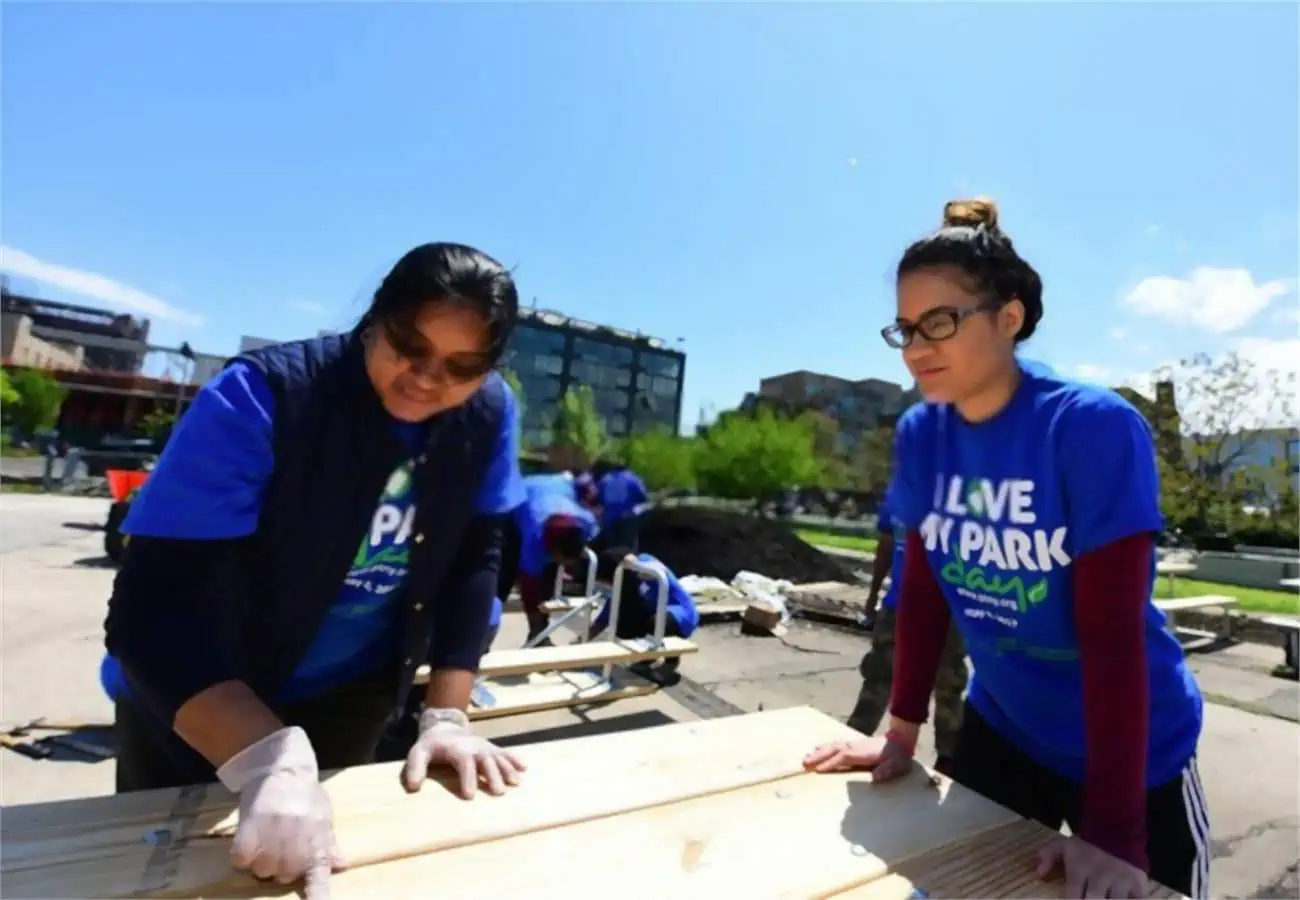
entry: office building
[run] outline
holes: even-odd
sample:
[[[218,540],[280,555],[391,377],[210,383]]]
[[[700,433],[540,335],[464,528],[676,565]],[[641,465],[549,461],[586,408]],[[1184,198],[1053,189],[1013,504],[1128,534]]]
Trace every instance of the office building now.
[[[4,324],[4,357],[18,364],[21,359],[45,368],[84,368],[100,372],[139,373],[148,352],[149,320],[112,312],[97,308],[41,299],[10,292],[6,285],[0,285],[0,311]]]
[[[572,318],[550,310],[522,309],[502,365],[517,376],[524,396],[524,434],[526,442],[541,443],[553,422],[559,400],[569,388],[584,384],[593,390],[596,407],[611,437],[622,437],[660,427],[679,430],[686,355],[657,338]]]
[[[851,451],[863,434],[894,418],[920,398],[915,388],[907,389],[896,383],[874,378],[852,380],[832,375],[804,370],[761,379],[758,392],[748,394],[742,403],[741,410],[751,410],[764,405],[794,414],[804,411],[817,411],[825,414],[836,422],[843,451]]]

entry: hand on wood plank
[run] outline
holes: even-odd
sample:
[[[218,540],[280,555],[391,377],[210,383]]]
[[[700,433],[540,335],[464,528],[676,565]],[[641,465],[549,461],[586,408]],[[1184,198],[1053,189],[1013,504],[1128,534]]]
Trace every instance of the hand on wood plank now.
[[[803,759],[804,768],[812,772],[827,773],[857,770],[872,770],[874,782],[888,781],[906,774],[912,768],[913,752],[903,741],[871,736],[850,740],[843,740],[820,745]]]
[[[1038,852],[1038,876],[1045,879],[1058,869],[1063,870],[1066,882],[1065,897],[1072,898],[1103,897],[1114,898],[1143,898],[1147,896],[1148,882],[1146,874],[1136,867],[1107,853],[1075,836],[1060,836]]]
[[[230,850],[231,863],[235,869],[250,871],[257,877],[289,884],[305,878],[305,900],[329,900],[329,875],[344,864],[334,836],[332,804],[321,783],[315,753],[305,732],[299,728],[285,728],[241,751],[224,764],[217,773],[224,785],[240,796],[238,825]]]
[[[448,765],[456,771],[460,784],[460,794],[465,799],[473,799],[481,779],[489,794],[502,795],[507,787],[517,785],[525,766],[516,755],[471,732],[468,718],[458,710],[425,709],[420,716],[419,736],[409,752],[401,780],[408,791],[417,792],[428,776],[432,765]]]

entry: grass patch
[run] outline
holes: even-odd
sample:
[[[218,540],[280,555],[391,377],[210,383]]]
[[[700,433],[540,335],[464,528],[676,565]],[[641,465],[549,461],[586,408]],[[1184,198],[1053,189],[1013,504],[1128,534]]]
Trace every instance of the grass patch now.
[[[23,482],[8,481],[0,482],[0,492],[5,493],[21,493],[28,494],[43,493],[42,485]]]
[[[1272,614],[1300,615],[1300,593],[1269,590],[1231,585],[1180,577],[1175,579],[1174,591],[1171,595],[1168,577],[1162,576],[1157,579],[1154,595],[1156,599],[1169,599],[1210,595],[1222,595],[1236,597],[1238,601],[1237,608],[1243,611]]]
[[[1174,581],[1174,594],[1170,594],[1169,579],[1164,576],[1157,578],[1154,595],[1156,599],[1165,599],[1213,595],[1223,595],[1237,597],[1237,608],[1243,611],[1269,614],[1300,615],[1300,593],[1244,587],[1179,577]],[[816,546],[833,547],[875,553],[877,538],[838,534],[798,527],[795,532],[803,540]]]
[[[874,553],[878,542],[876,537],[870,537],[838,534],[807,528],[795,528],[795,532],[802,540],[815,546],[824,546],[870,553]]]

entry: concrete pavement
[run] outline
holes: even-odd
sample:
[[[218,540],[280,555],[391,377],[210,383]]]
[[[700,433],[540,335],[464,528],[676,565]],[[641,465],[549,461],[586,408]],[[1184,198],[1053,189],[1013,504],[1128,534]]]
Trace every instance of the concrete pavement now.
[[[0,656],[3,660],[0,717],[7,726],[39,716],[110,721],[112,710],[99,689],[97,671],[102,652],[102,620],[114,570],[102,566],[102,533],[84,529],[104,522],[107,500],[37,495],[0,495]],[[1242,647],[1193,659],[1209,703],[1201,751],[1201,770],[1212,810],[1215,897],[1296,897],[1300,895],[1300,720],[1300,697],[1293,684],[1262,674],[1278,650]],[[857,663],[868,644],[863,634],[797,621],[783,639],[743,637],[735,623],[704,627],[696,636],[702,652],[686,658],[684,683],[660,694],[583,712],[557,712],[497,720],[480,726],[484,733],[510,742],[566,737],[602,730],[632,728],[725,713],[810,704],[842,719],[848,714],[858,687]],[[0,793],[5,804],[110,793],[113,762],[34,761],[0,750]],[[520,615],[507,614],[498,647],[519,645],[524,627]],[[923,735],[922,758],[932,757],[931,735]]]

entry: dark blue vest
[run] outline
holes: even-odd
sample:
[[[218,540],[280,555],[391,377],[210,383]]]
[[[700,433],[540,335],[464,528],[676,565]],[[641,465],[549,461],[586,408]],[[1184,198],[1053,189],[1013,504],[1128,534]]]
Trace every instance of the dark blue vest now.
[[[246,679],[260,693],[274,693],[298,665],[338,592],[371,523],[375,507],[391,472],[409,457],[365,372],[363,349],[356,335],[336,335],[264,348],[240,357],[263,372],[275,397],[274,434],[276,462],[252,545],[244,627],[238,628]],[[414,671],[428,656],[435,608],[498,438],[505,409],[504,382],[495,374],[465,405],[430,421],[427,446],[415,462],[415,510],[408,577],[403,589],[403,644],[397,667],[394,709],[398,708],[410,687]]]
[[[170,731],[175,712],[189,697],[211,685],[234,678],[245,682],[270,703],[300,662],[338,594],[393,469],[410,457],[365,373],[363,348],[357,335],[337,335],[273,346],[239,357],[263,373],[273,395],[274,470],[264,493],[257,530],[250,537],[223,541],[191,541],[141,537],[132,541],[116,579],[106,626],[108,650],[120,658],[151,731],[182,774],[176,783],[210,778],[212,769]],[[497,444],[508,405],[505,383],[495,374],[466,404],[429,421],[427,444],[414,465],[415,505],[407,581],[402,589],[401,650],[392,665],[394,715],[410,691],[415,668],[429,659],[435,620],[459,613],[457,590],[445,590],[458,571],[454,566],[474,518],[474,502]],[[433,654],[477,659],[479,645],[464,651],[438,643]]]

